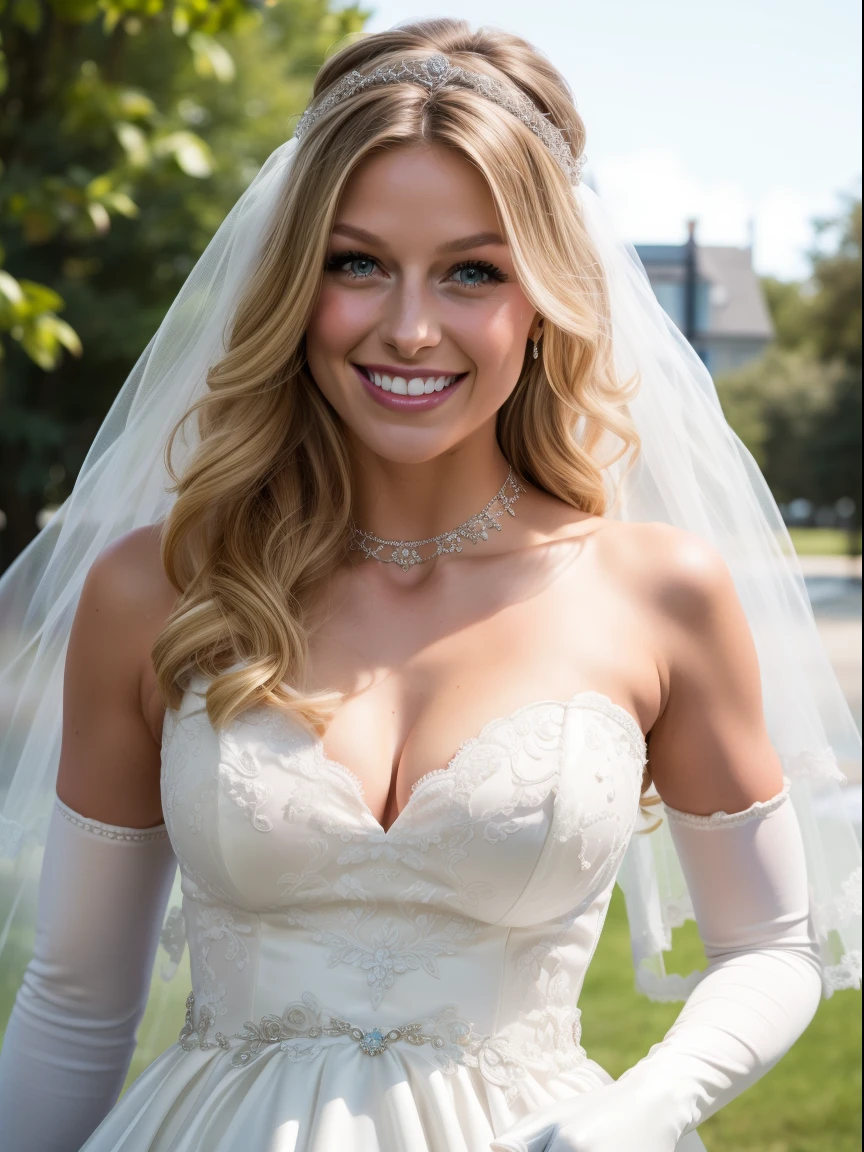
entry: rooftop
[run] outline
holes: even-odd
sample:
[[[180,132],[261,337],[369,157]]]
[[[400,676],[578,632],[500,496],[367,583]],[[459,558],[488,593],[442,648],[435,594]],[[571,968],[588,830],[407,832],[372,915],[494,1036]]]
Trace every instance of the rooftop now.
[[[708,328],[709,334],[772,339],[774,334],[772,321],[759,280],[752,266],[752,253],[750,248],[724,247],[696,245],[698,281],[708,286],[710,317]],[[644,244],[635,247],[653,283],[683,283],[685,278],[687,245],[666,245]]]

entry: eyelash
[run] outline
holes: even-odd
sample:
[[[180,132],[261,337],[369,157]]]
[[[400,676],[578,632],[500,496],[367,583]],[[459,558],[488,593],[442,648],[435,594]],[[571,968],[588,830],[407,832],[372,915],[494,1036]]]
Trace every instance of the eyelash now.
[[[502,283],[508,280],[508,275],[491,263],[481,260],[465,260],[453,266],[450,270],[450,275],[466,268],[475,268],[486,274],[491,282]],[[365,253],[357,251],[346,251],[331,255],[326,264],[326,270],[330,272],[343,272],[345,264],[358,260],[363,260],[377,265],[377,260]],[[353,279],[360,280],[369,278],[349,272],[345,272]],[[482,284],[462,284],[467,288],[478,288]]]
[[[450,273],[452,274],[465,268],[476,268],[488,275],[491,281],[498,283],[503,283],[508,279],[507,275],[494,265],[486,261],[480,260],[465,260],[454,266]],[[480,285],[473,285],[465,284],[462,286],[473,288]]]

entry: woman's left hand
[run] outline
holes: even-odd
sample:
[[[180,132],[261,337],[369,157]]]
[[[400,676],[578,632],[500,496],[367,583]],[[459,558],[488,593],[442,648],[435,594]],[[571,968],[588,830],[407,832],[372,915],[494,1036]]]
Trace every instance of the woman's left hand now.
[[[492,1141],[491,1152],[674,1152],[680,1135],[671,1121],[659,1121],[655,1113],[663,1110],[644,1106],[624,1084],[616,1082],[603,1086],[581,1096],[553,1103],[531,1113]]]

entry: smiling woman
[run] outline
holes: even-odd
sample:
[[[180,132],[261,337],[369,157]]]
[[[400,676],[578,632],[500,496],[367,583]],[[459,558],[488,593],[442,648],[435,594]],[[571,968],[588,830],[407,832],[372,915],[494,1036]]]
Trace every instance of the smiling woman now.
[[[274,155],[221,229],[123,394],[118,425],[111,421],[50,543],[28,621],[48,603],[37,645],[22,635],[17,693],[38,702],[15,766],[0,832],[11,849],[46,836],[34,949],[0,1055],[0,1122],[19,1152],[239,1152],[248,1148],[308,1152],[700,1152],[698,1125],[767,1070],[808,1024],[821,991],[854,983],[855,835],[822,802],[838,772],[825,733],[845,735],[848,716],[831,673],[803,677],[822,658],[809,609],[774,535],[780,518],[724,422],[705,368],[668,326],[645,281],[579,181],[585,132],[562,77],[520,38],[435,20],[360,40],[326,62],[294,140]],[[582,1048],[578,997],[618,878],[626,891],[639,987],[688,1000],[668,1036],[616,1082]],[[175,967],[188,939],[193,984],[176,1040],[112,1107],[130,1057],[175,862],[180,864],[184,907],[165,922]],[[693,980],[664,976],[671,924],[697,917],[709,967]],[[0,590],[0,616],[31,596],[26,563]],[[62,747],[56,747],[63,656]]]
[[[494,200],[484,176],[451,149],[438,144],[376,153],[355,170],[344,191],[332,233],[326,274],[307,332],[308,363],[318,385],[346,425],[374,454],[419,461],[435,457],[462,440],[481,422],[493,422],[519,378],[529,337],[540,339],[540,317],[530,305],[516,275],[509,247],[500,232]],[[400,445],[404,420],[383,421],[379,412],[364,402],[367,396],[397,414],[436,410],[436,419],[424,421],[422,441],[414,429],[410,444]],[[343,238],[362,239],[368,247],[363,253],[338,250]],[[372,231],[351,225],[352,218],[372,224]],[[395,351],[398,361],[382,362]],[[357,378],[367,387],[358,393]],[[466,254],[454,262],[454,253]]]
[[[163,557],[170,581],[184,592],[153,653],[162,696],[175,705],[190,658],[216,678],[242,635],[246,666],[216,680],[207,693],[211,719],[221,724],[246,705],[269,699],[319,728],[332,719],[332,695],[304,691],[313,602],[340,566],[350,517],[384,537],[429,537],[464,520],[466,491],[476,491],[478,509],[500,486],[508,465],[550,498],[548,531],[562,530],[554,515],[601,514],[608,504],[604,468],[636,445],[626,405],[633,389],[614,369],[603,278],[596,275],[598,261],[572,195],[572,170],[511,110],[513,86],[501,85],[494,59],[477,53],[478,73],[496,100],[463,84],[463,72],[422,76],[429,49],[393,35],[353,45],[321,71],[315,93],[328,93],[303,135],[264,254],[239,304],[227,354],[208,374],[209,391],[197,405],[201,442],[194,465],[178,481],[178,498],[163,536]],[[540,61],[530,91],[539,108],[553,110],[577,157],[585,133],[562,79],[543,59],[514,39],[506,51]],[[219,575],[218,591],[190,557],[211,548],[214,506],[243,564]],[[352,89],[351,98],[330,99],[369,52],[385,82]],[[269,542],[255,527],[290,523]],[[273,473],[265,488],[271,512],[260,516],[261,479]],[[303,486],[310,473],[318,478],[308,497]],[[231,644],[219,618],[233,620]],[[383,485],[388,505],[376,508]]]

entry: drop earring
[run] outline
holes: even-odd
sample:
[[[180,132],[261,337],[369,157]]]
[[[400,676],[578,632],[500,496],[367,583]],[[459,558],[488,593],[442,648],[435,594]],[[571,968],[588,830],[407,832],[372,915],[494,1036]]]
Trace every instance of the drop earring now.
[[[537,341],[533,341],[533,359],[536,360],[539,358],[539,354],[538,343]]]

